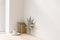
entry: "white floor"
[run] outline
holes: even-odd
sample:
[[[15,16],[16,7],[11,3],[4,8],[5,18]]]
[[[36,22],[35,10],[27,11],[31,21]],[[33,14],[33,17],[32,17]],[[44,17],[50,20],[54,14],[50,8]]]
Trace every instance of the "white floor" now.
[[[13,36],[9,34],[0,34],[0,40],[41,40],[39,38],[26,34],[22,34],[18,36]]]

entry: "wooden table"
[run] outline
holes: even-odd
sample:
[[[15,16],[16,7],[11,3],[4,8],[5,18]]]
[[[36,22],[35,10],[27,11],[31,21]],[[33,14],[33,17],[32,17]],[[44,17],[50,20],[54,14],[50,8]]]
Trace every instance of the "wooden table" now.
[[[38,38],[27,34],[23,34],[18,36],[13,36],[9,34],[0,34],[0,40],[41,40]]]

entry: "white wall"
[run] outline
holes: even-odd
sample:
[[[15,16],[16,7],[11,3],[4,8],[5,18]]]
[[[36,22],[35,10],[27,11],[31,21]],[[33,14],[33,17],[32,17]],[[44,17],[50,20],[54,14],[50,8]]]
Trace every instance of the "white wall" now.
[[[24,0],[24,17],[26,22],[26,17],[27,19],[30,15],[31,16],[35,19],[36,23],[35,29],[36,28],[34,32],[34,35],[41,38],[43,40],[60,40],[60,0]]]
[[[17,22],[23,22],[23,0],[10,0],[10,32],[12,32],[15,26],[16,28],[17,26]]]
[[[0,0],[0,32],[4,32],[5,30],[5,0]]]

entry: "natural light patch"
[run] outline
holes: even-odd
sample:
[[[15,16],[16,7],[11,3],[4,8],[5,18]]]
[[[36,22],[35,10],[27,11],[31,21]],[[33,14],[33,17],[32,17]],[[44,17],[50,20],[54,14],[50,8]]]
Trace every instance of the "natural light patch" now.
[[[6,10],[5,13],[5,26],[6,28],[5,29],[6,33],[9,33],[9,0],[6,0],[5,3],[6,3],[5,10]]]

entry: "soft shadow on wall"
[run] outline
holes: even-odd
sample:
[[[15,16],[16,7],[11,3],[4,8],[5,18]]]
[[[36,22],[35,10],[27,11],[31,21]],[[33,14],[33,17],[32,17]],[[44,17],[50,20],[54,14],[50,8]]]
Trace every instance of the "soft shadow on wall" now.
[[[60,1],[57,1],[57,0],[24,0],[24,18],[25,18],[25,20],[26,20],[26,18],[28,18],[29,16],[32,16],[35,20],[36,21],[36,26],[35,27],[36,27],[36,29],[34,33],[35,36],[42,38],[43,40],[57,40],[58,39],[59,40],[59,38],[60,36],[59,36],[60,34],[59,34],[60,33],[59,31],[60,31],[59,27],[60,28],[59,26],[60,26],[60,23],[59,23],[60,21],[59,20],[60,20],[60,18],[59,18],[60,16],[59,15],[60,15],[60,11],[59,10],[60,10],[60,3],[59,3]],[[26,21],[25,21],[26,22]],[[58,37],[57,37],[58,36]]]

